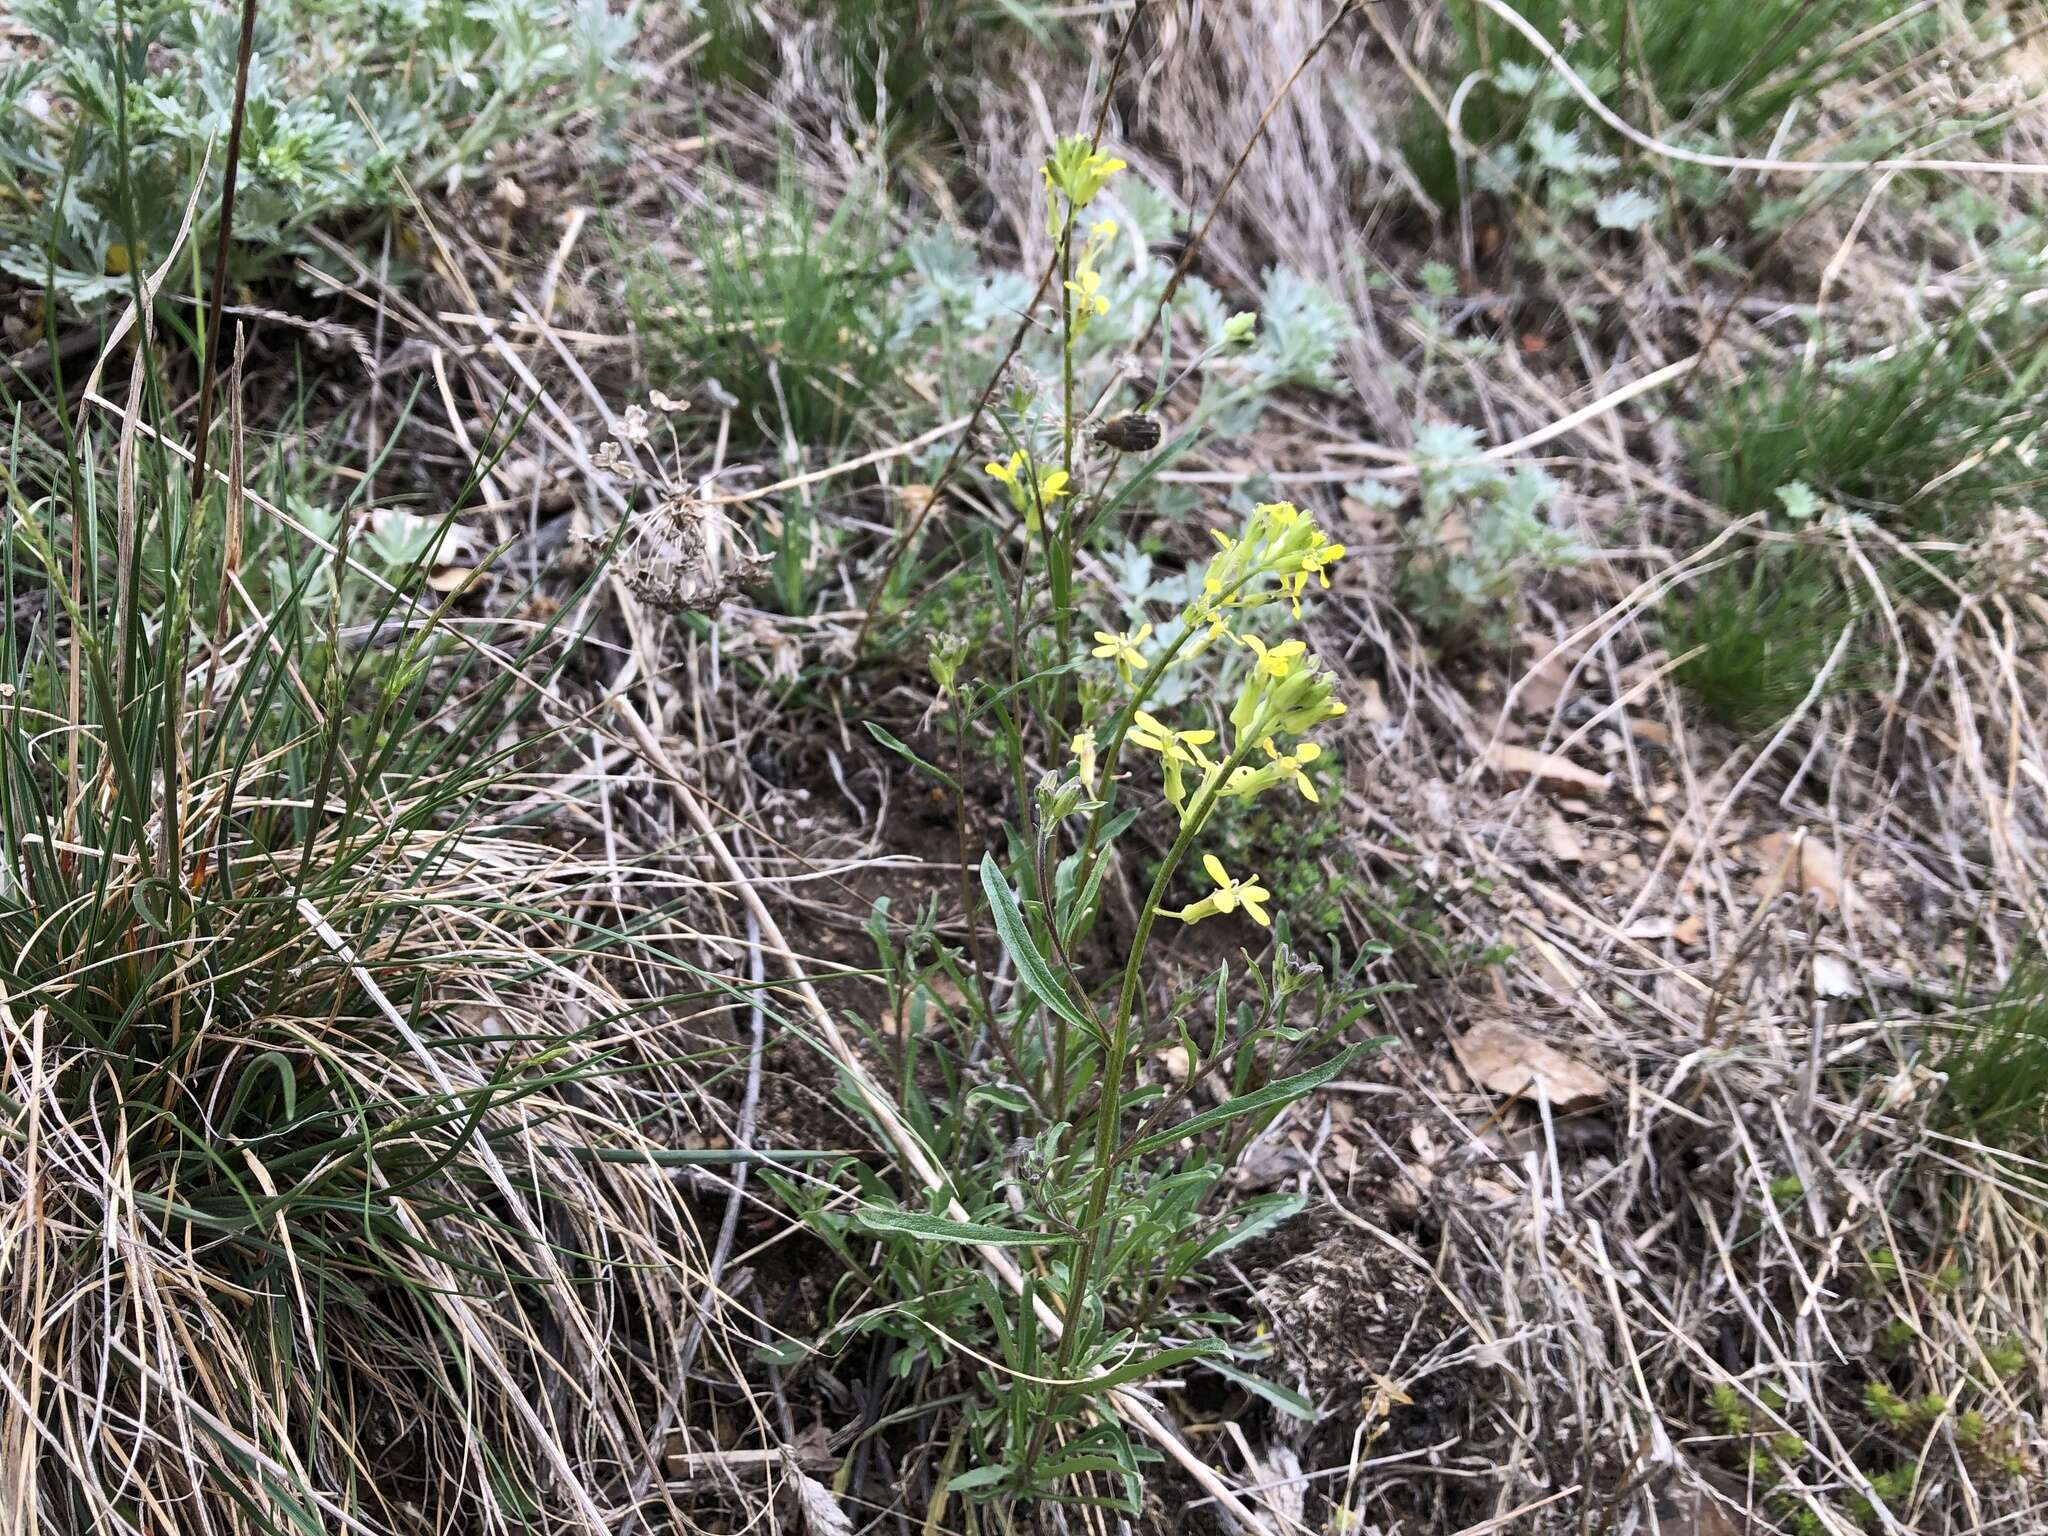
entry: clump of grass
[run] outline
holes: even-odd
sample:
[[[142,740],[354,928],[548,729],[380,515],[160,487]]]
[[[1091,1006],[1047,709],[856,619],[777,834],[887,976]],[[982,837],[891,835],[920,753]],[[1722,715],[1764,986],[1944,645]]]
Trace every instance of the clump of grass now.
[[[1730,560],[1668,601],[1665,620],[1665,648],[1680,661],[1674,673],[1716,719],[1740,731],[1751,732],[1771,729],[1805,699],[1833,653],[1844,628],[1860,620],[1858,599],[1827,551],[1816,545],[1776,545]],[[1837,665],[1823,691],[1830,694],[1851,693],[1866,684],[1871,670],[1862,654],[1849,654]]]
[[[2039,480],[2024,451],[2048,423],[2048,408],[2036,386],[2048,357],[2041,333],[2012,335],[1995,319],[1966,318],[1872,358],[1816,368],[1756,368],[1733,386],[1706,394],[1689,440],[1704,494],[1734,516],[1772,509],[1781,487],[1799,481],[1906,536],[1945,537],[1964,528],[1998,498],[2030,490]]]
[[[38,450],[15,425],[0,562],[0,973],[0,1206],[16,1215],[0,1257],[5,1443],[36,1459],[7,1495],[21,1528],[61,1534],[167,1528],[226,1531],[594,1528],[625,1501],[614,1469],[646,1464],[644,1361],[674,1361],[687,1315],[687,1214],[653,1162],[662,1068],[645,1059],[646,1089],[625,1075],[600,993],[553,994],[576,936],[577,860],[525,837],[503,812],[523,798],[513,770],[545,756],[527,715],[565,649],[546,625],[509,656],[461,634],[419,564],[381,576],[354,561],[345,506],[334,554],[272,560],[278,515],[213,482],[193,500],[186,468],[130,422],[118,443],[47,402],[66,447]]]
[[[1966,547],[1994,506],[2033,494],[2039,478],[2031,460],[2048,418],[2037,384],[2048,357],[2041,334],[2018,330],[2011,315],[1965,318],[1875,357],[1831,367],[1758,370],[1706,395],[1687,438],[1704,495],[1734,516],[1762,516],[1778,533],[1672,597],[1664,615],[1668,649],[1687,658],[1676,673],[1718,719],[1743,730],[1767,730],[1807,697],[1846,627],[1865,624],[1875,612],[1872,575],[1895,601],[1940,601],[1963,567]],[[1823,686],[1837,695],[1869,687],[1881,669],[1858,637]],[[1869,571],[1854,569],[1821,541],[1832,519],[1845,516],[1875,525],[1857,535]]]
[[[1690,6],[1638,5],[1629,0],[1536,0],[1515,7],[1602,95],[1614,96],[1626,115],[1647,116],[1681,137],[1706,135],[1737,142],[1771,130],[1790,103],[1811,97],[1817,85],[1850,62],[1829,44],[1849,38],[1887,11],[1881,0],[1709,0]],[[1536,82],[1549,68],[1527,37],[1476,0],[1458,0],[1448,7],[1458,37],[1452,83],[1478,73],[1485,81],[1471,91],[1459,115],[1463,135],[1483,151],[1515,144],[1533,110]],[[1455,154],[1446,127],[1433,113],[1420,106],[1405,135],[1404,150],[1426,191],[1446,205],[1458,197]]]
[[[1941,1065],[1948,1077],[1947,1102],[1973,1138],[1992,1146],[2032,1152],[2048,1140],[2048,957],[2037,951],[2022,958],[2013,967],[1994,998],[1962,1022],[1941,1051]]]
[[[749,210],[737,182],[720,175],[703,203],[681,217],[676,245],[693,259],[688,267],[643,263],[630,290],[656,384],[691,396],[695,409],[716,414],[728,401],[734,441],[830,448],[844,442],[874,403],[895,398],[890,386],[900,362],[892,355],[892,285],[899,268],[884,207],[869,193],[850,193],[828,211],[818,208],[800,168],[785,158],[766,206]]]
[[[1042,39],[1045,31],[1034,0],[794,0],[791,26],[817,28],[826,40],[825,56],[852,112],[889,142],[903,144],[945,137],[952,112],[974,76],[950,56],[962,39],[986,36],[1014,21]],[[697,66],[705,79],[761,89],[772,75],[777,61],[776,20],[758,0],[708,0],[701,13],[707,35]]]

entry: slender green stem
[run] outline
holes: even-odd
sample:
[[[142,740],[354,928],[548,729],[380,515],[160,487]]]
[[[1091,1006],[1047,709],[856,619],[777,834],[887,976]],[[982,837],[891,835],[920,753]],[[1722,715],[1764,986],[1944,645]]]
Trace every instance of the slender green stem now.
[[[1081,1312],[1095,1255],[1102,1245],[1101,1224],[1116,1166],[1117,1134],[1130,1031],[1145,951],[1167,888],[1234,771],[1242,765],[1254,742],[1248,734],[1223,764],[1208,775],[1159,870],[1141,912],[1129,952],[1103,1066],[1102,1090],[1095,1121],[1095,1165],[1073,1273],[1068,1290],[1058,1362],[1062,1372],[1070,1367],[1080,1331]]]

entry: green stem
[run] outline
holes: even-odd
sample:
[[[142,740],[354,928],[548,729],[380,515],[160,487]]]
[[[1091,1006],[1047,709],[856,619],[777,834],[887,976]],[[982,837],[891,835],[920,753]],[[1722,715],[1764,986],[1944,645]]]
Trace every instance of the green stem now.
[[[1224,787],[1250,751],[1254,741],[1248,734],[1223,764],[1208,775],[1159,870],[1141,913],[1130,949],[1103,1066],[1101,1097],[1097,1107],[1095,1129],[1095,1165],[1086,1211],[1080,1228],[1082,1237],[1067,1295],[1058,1361],[1061,1372],[1069,1369],[1080,1332],[1081,1312],[1096,1251],[1103,1245],[1099,1229],[1115,1170],[1122,1089],[1130,1031],[1145,950],[1167,888]]]
[[[1076,210],[1069,199],[1059,243],[1062,356],[1062,468],[1067,476],[1067,504],[1073,511],[1060,518],[1057,530],[1049,508],[1041,514],[1046,537],[1056,632],[1061,655],[1070,653],[1072,636],[1074,544],[1072,526],[1078,510],[1080,491],[1074,480],[1075,311],[1069,283],[1072,277],[1072,240]],[[1056,730],[1066,730],[1067,680],[1063,677],[1054,681],[1054,722]]]

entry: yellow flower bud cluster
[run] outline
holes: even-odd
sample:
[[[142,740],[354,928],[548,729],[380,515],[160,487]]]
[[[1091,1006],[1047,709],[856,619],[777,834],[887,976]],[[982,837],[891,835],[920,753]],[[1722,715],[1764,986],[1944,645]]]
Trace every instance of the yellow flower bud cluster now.
[[[1177,662],[1198,654],[1220,639],[1244,647],[1252,659],[1229,715],[1234,749],[1220,761],[1207,751],[1217,740],[1216,730],[1179,730],[1142,708],[1134,708],[1126,740],[1159,758],[1165,794],[1185,823],[1224,798],[1251,799],[1276,786],[1290,787],[1312,804],[1321,798],[1308,771],[1324,750],[1304,734],[1345,712],[1330,676],[1299,637],[1270,641],[1235,627],[1253,610],[1284,600],[1296,620],[1310,579],[1327,589],[1330,569],[1346,552],[1292,503],[1259,504],[1236,536],[1215,533],[1219,549],[1204,571],[1201,595],[1182,612],[1184,635],[1164,657]],[[1241,910],[1264,926],[1268,894],[1255,878],[1235,880],[1212,854],[1203,863],[1216,890],[1172,915],[1189,922]],[[1157,674],[1143,648],[1153,629],[1144,623],[1128,632],[1097,631],[1091,655],[1114,665],[1124,686],[1137,688],[1141,704]],[[1085,768],[1093,775],[1096,741],[1088,734]]]

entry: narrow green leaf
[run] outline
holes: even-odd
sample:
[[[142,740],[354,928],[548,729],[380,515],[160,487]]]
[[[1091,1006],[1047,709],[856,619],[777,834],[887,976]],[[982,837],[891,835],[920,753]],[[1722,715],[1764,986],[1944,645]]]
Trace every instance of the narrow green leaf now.
[[[910,1237],[919,1241],[952,1242],[997,1246],[1028,1246],[1049,1247],[1069,1244],[1073,1239],[1061,1234],[1027,1232],[975,1222],[962,1222],[923,1213],[863,1205],[855,1214],[855,1223],[864,1230],[877,1235]]]
[[[956,1475],[947,1481],[946,1487],[949,1492],[968,1492],[997,1485],[1009,1476],[1011,1469],[1007,1466],[999,1463],[971,1469]]]
[[[1292,1192],[1247,1203],[1247,1216],[1233,1228],[1219,1237],[1214,1244],[1203,1251],[1202,1257],[1206,1259],[1243,1245],[1298,1214],[1306,1205],[1306,1197],[1298,1192]]]
[[[1030,1100],[1023,1092],[1009,1085],[983,1084],[970,1089],[967,1103],[988,1102],[1013,1113],[1028,1113],[1031,1108]]]
[[[1053,1012],[1100,1043],[1103,1036],[1090,1018],[1075,1004],[1036,947],[1014,895],[992,855],[984,853],[979,873],[999,938],[1029,989]]]
[[[1336,1077],[1360,1047],[1352,1047],[1342,1051],[1321,1066],[1271,1083],[1198,1114],[1176,1126],[1143,1139],[1130,1149],[1129,1156],[1136,1157],[1244,1116],[1288,1104],[1319,1088]]]
[[[1219,1358],[1211,1358],[1202,1362],[1207,1368],[1261,1397],[1282,1411],[1308,1422],[1314,1422],[1320,1416],[1313,1403],[1300,1393],[1266,1380]]]
[[[1213,1357],[1224,1353],[1226,1347],[1220,1340],[1206,1339],[1168,1348],[1146,1357],[1130,1361],[1100,1375],[1083,1378],[1079,1384],[1091,1390],[1105,1391],[1129,1382],[1152,1376],[1190,1360]]]
[[[939,781],[957,794],[960,790],[957,781],[941,769],[918,756],[910,747],[881,726],[871,721],[864,721],[866,729],[880,744],[901,756],[918,768]]]
[[[1080,658],[1046,668],[996,690],[977,700],[963,718],[971,724],[990,708],[1018,691],[1041,681],[1073,671],[1086,664],[1086,658]]]

